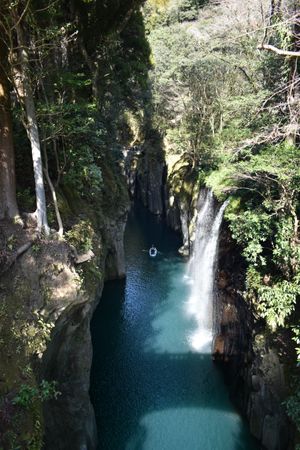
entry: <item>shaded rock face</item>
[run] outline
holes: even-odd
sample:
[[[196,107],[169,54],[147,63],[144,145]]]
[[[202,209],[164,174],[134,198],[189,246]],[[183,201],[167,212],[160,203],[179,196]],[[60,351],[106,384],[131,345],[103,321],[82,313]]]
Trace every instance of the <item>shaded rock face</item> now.
[[[260,341],[258,345],[254,342],[254,356],[248,371],[247,375],[249,394],[247,405],[247,414],[252,434],[259,439],[267,450],[277,450],[290,449],[294,448],[293,443],[294,430],[287,417],[283,407],[283,403],[287,395],[284,368],[275,349],[270,347],[267,343],[264,335],[256,334],[255,341]]]
[[[132,200],[139,200],[150,212],[163,218],[169,227],[181,234],[183,239],[183,245],[179,252],[188,257],[190,251],[193,238],[193,227],[190,226],[195,223],[197,194],[193,199],[193,191],[189,195],[185,191],[184,182],[180,178],[178,168],[176,164],[171,165],[169,161],[165,159],[164,153],[161,147],[161,142],[157,142],[157,137],[146,141],[142,146],[135,146],[124,151],[124,170],[130,195]],[[180,169],[185,168],[188,173],[188,166],[182,162],[177,155],[177,163]],[[176,177],[180,179],[174,181]],[[193,188],[192,183],[189,187]],[[186,175],[184,172],[183,179]]]
[[[177,197],[170,192],[170,188],[166,185],[164,187],[164,193],[165,191],[164,197],[165,205],[166,221],[169,227],[175,231],[180,232],[182,235],[184,240],[188,240],[187,231],[188,227],[187,226],[187,218],[182,218],[182,212],[183,208],[180,207],[179,200]]]
[[[250,308],[243,296],[245,272],[245,265],[236,246],[231,240],[229,231],[225,224],[221,235],[219,261],[216,284],[215,324],[216,334],[213,351],[213,358],[220,363],[225,370],[232,393],[233,400],[248,419],[251,433],[256,437],[267,450],[282,450],[293,449],[293,440],[294,430],[287,417],[282,404],[287,395],[286,389],[287,383],[285,379],[284,368],[276,350],[268,340],[263,329],[254,321]]]
[[[152,213],[158,215],[164,215],[164,200],[163,196],[164,188],[164,182],[165,166],[164,162],[156,159],[147,153],[146,153],[140,161],[136,176],[136,196],[147,208]]]
[[[72,307],[61,316],[56,325],[51,342],[44,358],[43,365],[44,369],[43,378],[57,381],[62,395],[54,401],[50,401],[44,409],[45,427],[45,448],[65,450],[72,448],[82,450],[95,448],[97,441],[97,432],[93,409],[89,399],[89,376],[92,357],[92,350],[89,325],[92,309],[90,303],[84,303],[75,307]]]
[[[137,145],[136,145],[123,150],[123,158],[124,162],[123,167],[123,172],[127,181],[127,184],[130,197],[132,200],[135,196],[136,191],[137,171],[137,166],[142,154],[142,147]]]
[[[109,220],[106,222],[105,231],[105,237],[107,244],[107,251],[105,263],[105,279],[108,280],[116,279],[125,277],[126,273],[125,266],[124,241],[124,235],[129,207],[129,205],[121,209],[120,213],[115,221]]]

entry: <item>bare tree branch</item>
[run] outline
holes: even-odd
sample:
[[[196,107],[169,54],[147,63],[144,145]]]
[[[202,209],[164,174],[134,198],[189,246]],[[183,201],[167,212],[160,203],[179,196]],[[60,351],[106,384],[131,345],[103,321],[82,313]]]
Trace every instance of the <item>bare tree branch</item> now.
[[[262,44],[256,47],[259,50],[265,50],[274,52],[279,55],[281,56],[292,57],[300,57],[300,51],[293,51],[283,50],[276,47],[272,45],[268,44]]]

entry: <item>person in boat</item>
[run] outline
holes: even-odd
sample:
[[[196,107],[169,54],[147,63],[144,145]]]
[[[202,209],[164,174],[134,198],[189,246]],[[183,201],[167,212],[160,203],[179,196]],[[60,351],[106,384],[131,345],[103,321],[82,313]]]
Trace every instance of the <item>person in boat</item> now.
[[[149,256],[154,257],[156,256],[158,252],[155,246],[154,245],[153,243],[151,247],[149,250]]]

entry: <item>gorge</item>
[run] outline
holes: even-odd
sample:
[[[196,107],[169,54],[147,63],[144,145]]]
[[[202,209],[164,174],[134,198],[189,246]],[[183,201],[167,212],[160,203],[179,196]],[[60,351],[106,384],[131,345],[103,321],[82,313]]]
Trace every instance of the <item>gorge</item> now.
[[[240,449],[295,450],[300,446],[299,323],[300,270],[299,35],[299,0],[252,0],[249,4],[235,0],[62,0],[2,0],[0,8],[0,450],[81,450]],[[160,252],[151,260],[147,251],[154,242]]]
[[[91,398],[95,409],[99,439],[98,449],[183,449],[254,449],[259,448],[231,403],[221,375],[211,360],[212,316],[209,320],[209,302],[213,300],[212,290],[214,257],[216,253],[217,237],[221,214],[214,215],[212,194],[208,192],[198,218],[206,219],[205,231],[197,230],[196,241],[202,241],[195,252],[192,274],[187,262],[176,253],[181,240],[158,220],[154,218],[141,207],[136,207],[130,216],[125,237],[127,268],[127,281],[108,282],[92,322],[92,332],[94,353],[91,380]],[[154,259],[150,259],[146,250],[154,241],[161,253]],[[209,242],[212,220],[215,230],[213,243]]]

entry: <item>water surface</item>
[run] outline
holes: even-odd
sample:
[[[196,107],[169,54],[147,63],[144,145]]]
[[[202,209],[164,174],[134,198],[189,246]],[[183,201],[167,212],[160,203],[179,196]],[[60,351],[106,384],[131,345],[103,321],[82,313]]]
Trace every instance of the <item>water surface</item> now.
[[[177,253],[180,242],[177,236],[143,209],[137,209],[131,216],[127,227],[125,241],[127,264],[127,280],[106,283],[103,295],[92,322],[92,332],[94,352],[91,380],[91,397],[95,409],[99,438],[99,450],[253,450],[258,448],[250,435],[247,427],[231,404],[220,373],[213,364],[209,355],[197,352],[191,344],[191,339],[198,327],[197,321],[188,311],[188,301],[191,290],[190,279],[186,276],[187,264]],[[151,260],[146,251],[154,243],[162,253],[156,258]]]

